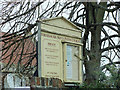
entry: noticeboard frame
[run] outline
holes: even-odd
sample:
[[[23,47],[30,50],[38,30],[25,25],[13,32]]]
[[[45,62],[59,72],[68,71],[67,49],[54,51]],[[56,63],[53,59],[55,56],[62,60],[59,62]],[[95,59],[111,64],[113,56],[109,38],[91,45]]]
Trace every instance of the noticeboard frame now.
[[[63,41],[62,44],[63,42],[63,65],[64,63],[63,67],[64,65],[63,74],[63,78],[65,83],[73,83],[71,82],[78,83],[82,83],[83,81],[83,71],[82,66],[83,64],[81,60],[79,61],[79,66],[78,64],[79,68],[78,67],[79,74],[78,72],[79,76],[78,74],[79,79],[77,80],[68,80],[66,77],[66,67],[67,57],[67,53],[66,55],[67,51],[67,45],[76,46],[80,47],[79,48],[79,56],[77,56],[81,59],[82,59],[82,54],[81,56],[82,50],[82,44],[81,43],[77,43],[67,42]]]

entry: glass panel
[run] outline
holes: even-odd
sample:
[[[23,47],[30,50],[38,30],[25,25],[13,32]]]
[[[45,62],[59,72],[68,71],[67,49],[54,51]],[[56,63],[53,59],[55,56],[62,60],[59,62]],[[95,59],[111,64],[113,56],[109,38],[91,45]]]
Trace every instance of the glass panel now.
[[[78,67],[78,58],[76,56],[80,55],[78,54],[79,52],[79,47],[77,46],[67,45],[67,53],[66,51],[67,55],[67,59],[66,70],[66,76],[67,80],[79,80],[78,75],[79,72],[77,71],[79,70]]]

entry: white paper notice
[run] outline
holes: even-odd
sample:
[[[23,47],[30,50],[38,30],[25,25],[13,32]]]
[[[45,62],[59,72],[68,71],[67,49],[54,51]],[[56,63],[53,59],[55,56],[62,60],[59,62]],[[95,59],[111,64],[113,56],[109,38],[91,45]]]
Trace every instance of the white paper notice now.
[[[72,47],[68,45],[67,48],[67,67],[66,65],[67,69],[67,72],[66,73],[67,77],[65,78],[70,79],[72,79]]]

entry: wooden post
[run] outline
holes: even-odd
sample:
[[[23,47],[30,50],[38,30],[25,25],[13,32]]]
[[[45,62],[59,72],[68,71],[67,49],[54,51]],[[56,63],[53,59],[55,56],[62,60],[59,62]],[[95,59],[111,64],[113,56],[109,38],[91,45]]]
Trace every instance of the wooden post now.
[[[41,22],[39,20],[37,24],[38,24],[38,76],[41,77]]]

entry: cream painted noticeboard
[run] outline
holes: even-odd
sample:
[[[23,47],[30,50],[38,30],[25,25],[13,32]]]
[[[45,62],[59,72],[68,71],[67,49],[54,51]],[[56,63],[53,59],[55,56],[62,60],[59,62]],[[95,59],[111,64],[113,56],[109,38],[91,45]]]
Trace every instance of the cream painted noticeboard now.
[[[41,26],[42,30],[41,35],[41,50],[42,48],[41,55],[41,73],[42,77],[51,78],[58,78],[65,82],[77,82],[82,83],[82,62],[78,59],[82,59],[82,54],[81,50],[82,44],[80,43],[81,39],[81,30],[78,30],[78,27],[73,24],[64,18],[63,17],[59,17],[59,18],[50,19],[46,20],[43,20],[44,23]],[[58,25],[60,24],[56,22],[61,22],[61,24],[60,26]],[[60,27],[54,27],[57,26],[58,26]]]

